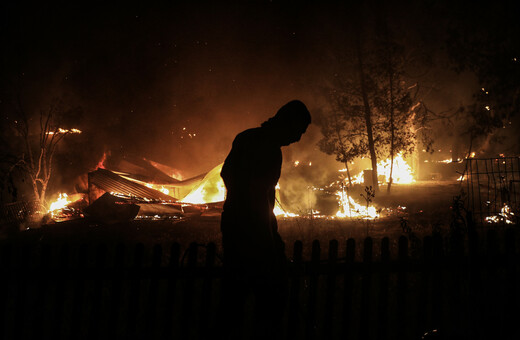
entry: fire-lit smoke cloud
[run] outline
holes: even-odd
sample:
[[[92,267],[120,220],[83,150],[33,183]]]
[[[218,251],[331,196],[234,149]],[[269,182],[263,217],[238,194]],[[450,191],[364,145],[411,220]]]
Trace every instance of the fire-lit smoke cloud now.
[[[245,129],[258,126],[291,99],[299,99],[306,103],[312,114],[324,108],[323,88],[347,60],[342,56],[347,42],[352,35],[345,23],[353,9],[339,4],[316,4],[292,5],[268,1],[254,4],[248,2],[227,6],[220,3],[174,3],[158,6],[89,6],[47,4],[29,8],[12,4],[6,8],[4,21],[6,53],[4,57],[6,74],[2,79],[2,96],[0,104],[6,113],[13,108],[8,106],[18,95],[31,112],[36,112],[54,97],[62,98],[68,105],[81,107],[83,115],[79,127],[83,134],[63,142],[59,149],[65,154],[57,158],[60,171],[55,180],[61,183],[70,183],[68,178],[92,170],[107,151],[117,154],[133,154],[179,169],[188,177],[207,172],[225,159],[235,135]],[[310,186],[318,186],[341,166],[316,148],[320,130],[314,126],[298,144],[284,149],[284,174],[291,172],[291,180],[281,184],[289,202],[296,202],[302,194],[311,195]],[[424,25],[435,20],[420,20],[420,15],[411,13],[402,25]],[[440,111],[447,109],[446,96],[437,96],[429,109]],[[457,91],[450,91],[450,103],[460,104]],[[415,27],[404,31],[419,34],[429,27]],[[290,170],[290,162],[302,161],[302,168]],[[446,75],[440,82],[448,82],[457,88],[451,75]],[[438,51],[433,44],[422,49]],[[315,198],[305,199],[301,202],[312,202]]]

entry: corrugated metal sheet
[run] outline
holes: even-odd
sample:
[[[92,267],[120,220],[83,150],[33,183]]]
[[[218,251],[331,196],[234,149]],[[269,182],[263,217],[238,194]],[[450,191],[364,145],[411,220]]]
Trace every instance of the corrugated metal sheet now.
[[[109,170],[98,168],[97,170],[89,173],[88,175],[90,183],[107,192],[113,192],[145,199],[175,202],[177,199],[161,192],[123,178]]]

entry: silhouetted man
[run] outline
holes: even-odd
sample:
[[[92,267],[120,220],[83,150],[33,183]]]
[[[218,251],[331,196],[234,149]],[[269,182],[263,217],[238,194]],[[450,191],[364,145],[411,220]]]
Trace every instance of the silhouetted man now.
[[[280,176],[282,161],[281,147],[299,141],[311,121],[310,113],[301,101],[294,100],[281,107],[274,117],[263,123],[260,127],[246,130],[237,135],[223,166],[221,174],[227,189],[227,195],[222,215],[221,226],[225,268],[223,304],[223,326],[226,330],[226,337],[232,339],[241,339],[240,326],[244,303],[248,295],[254,294],[256,307],[254,332],[256,338],[272,340],[281,336],[281,325],[286,299],[287,281],[286,277],[284,244],[278,232],[277,222],[273,212],[275,201],[275,188]]]

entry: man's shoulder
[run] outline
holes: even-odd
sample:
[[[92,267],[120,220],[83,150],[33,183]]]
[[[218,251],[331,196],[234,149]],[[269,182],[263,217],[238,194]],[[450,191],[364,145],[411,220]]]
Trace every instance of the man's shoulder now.
[[[265,138],[265,134],[262,128],[258,127],[257,128],[253,128],[243,131],[236,136],[235,139],[234,143],[253,143],[258,142],[264,139]]]

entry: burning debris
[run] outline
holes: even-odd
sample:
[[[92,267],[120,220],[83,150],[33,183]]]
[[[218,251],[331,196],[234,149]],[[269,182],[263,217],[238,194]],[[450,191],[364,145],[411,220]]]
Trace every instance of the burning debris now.
[[[142,158],[125,158],[113,164],[103,161],[103,167],[88,173],[88,189],[82,194],[69,195],[62,193],[49,207],[48,216],[56,222],[85,217],[108,223],[132,220],[180,220],[187,217],[204,214],[220,214],[226,193],[225,186],[220,175],[222,163],[205,173],[185,180],[180,172]],[[299,207],[282,204],[286,198],[279,184],[276,187],[276,203],[273,211],[276,216],[283,218],[313,218],[371,220],[415,213],[415,209],[409,211],[399,202],[386,199],[375,198],[376,192],[366,183],[372,176],[362,169],[353,179],[353,185],[348,185],[342,170],[338,170],[339,179],[324,187],[315,187],[306,182],[295,181],[289,177],[284,178],[291,183],[285,190],[292,190],[297,195],[302,195],[298,201]],[[410,185],[416,182],[416,175],[403,156],[399,154],[394,160],[393,183]],[[484,219],[485,224],[516,224],[515,209],[506,202],[496,213],[489,213]],[[496,193],[504,199],[513,199],[516,191],[516,182],[512,181],[507,189],[502,185]],[[380,184],[384,185],[389,177],[390,159],[379,162]],[[476,180],[476,175],[465,171],[458,180],[453,175],[453,184],[458,183],[463,187]],[[292,161],[290,171],[310,171],[311,161]],[[446,167],[452,166],[446,161],[438,162]],[[494,163],[504,166],[504,158]],[[475,158],[470,158],[471,162],[477,162]],[[324,200],[328,202],[329,206],[325,206]],[[176,174],[171,176],[166,173]]]
[[[516,217],[514,213],[511,209],[507,204],[504,204],[504,205],[501,209],[500,213],[497,215],[485,217],[485,221],[492,224],[495,223],[515,224]]]

